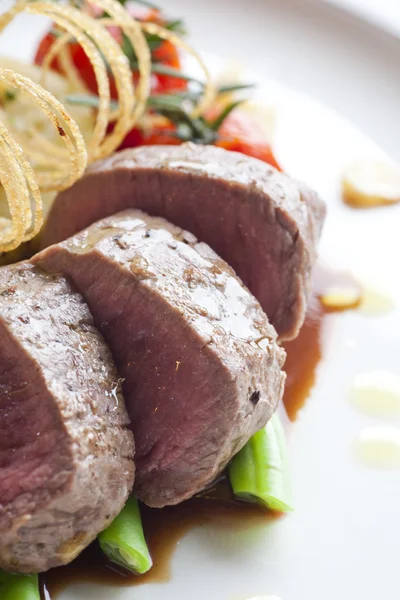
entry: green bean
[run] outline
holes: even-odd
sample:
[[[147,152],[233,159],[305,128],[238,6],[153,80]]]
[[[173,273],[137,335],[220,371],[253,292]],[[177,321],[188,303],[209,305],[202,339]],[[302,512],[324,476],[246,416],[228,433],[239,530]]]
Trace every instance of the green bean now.
[[[33,575],[11,574],[1,571],[0,574],[0,596],[1,600],[40,600],[40,593],[39,588],[38,575]]]
[[[285,433],[279,417],[275,414],[263,429],[256,433],[236,456],[232,460],[229,467],[229,476],[234,495],[241,499],[258,503],[272,510],[282,512],[289,512],[293,510],[292,503],[292,493],[290,476],[288,464],[288,453]]]
[[[152,560],[144,536],[138,502],[135,498],[130,498],[121,512],[114,520],[108,528],[98,535],[98,539],[102,550],[110,560],[137,574],[143,574],[149,570],[152,566]]]

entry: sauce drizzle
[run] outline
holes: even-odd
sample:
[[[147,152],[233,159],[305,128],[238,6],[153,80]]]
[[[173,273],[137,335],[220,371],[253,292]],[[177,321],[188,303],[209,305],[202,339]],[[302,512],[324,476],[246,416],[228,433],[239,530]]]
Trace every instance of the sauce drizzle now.
[[[316,381],[318,367],[323,356],[332,321],[332,313],[338,313],[358,308],[362,301],[362,288],[350,273],[339,271],[334,271],[327,266],[317,265],[314,271],[313,282],[313,291],[309,300],[307,312],[304,324],[297,338],[283,345],[288,355],[284,368],[287,374],[283,403],[290,421],[294,421],[307,400]]]

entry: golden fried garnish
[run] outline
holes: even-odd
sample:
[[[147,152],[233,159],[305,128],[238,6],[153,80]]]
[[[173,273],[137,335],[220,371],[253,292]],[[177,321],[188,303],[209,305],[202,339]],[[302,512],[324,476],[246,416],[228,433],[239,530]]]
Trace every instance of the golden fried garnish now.
[[[42,226],[43,210],[42,191],[52,201],[50,193],[70,187],[83,173],[87,164],[110,154],[118,148],[126,135],[144,115],[150,93],[151,53],[145,35],[149,33],[168,41],[192,55],[197,59],[205,74],[204,92],[194,111],[194,117],[202,114],[210,105],[214,97],[214,91],[207,68],[196,52],[174,33],[154,23],[144,23],[134,19],[118,0],[87,0],[86,6],[101,10],[78,9],[72,0],[68,3],[34,0],[17,0],[12,8],[0,16],[0,32],[21,12],[49,17],[55,25],[57,37],[50,47],[41,67],[18,68],[18,64],[2,64],[0,68],[0,187],[0,253],[10,252],[35,236]],[[80,45],[91,63],[96,79],[98,96],[94,98],[95,112],[89,107],[73,107],[68,112],[63,105],[63,98],[74,93],[90,94],[71,57],[71,40]],[[116,26],[131,44],[137,60],[138,80],[135,86],[129,59],[109,30],[110,25]],[[65,78],[50,72],[55,58],[64,72]],[[119,99],[116,107],[111,102],[110,79],[114,84]]]

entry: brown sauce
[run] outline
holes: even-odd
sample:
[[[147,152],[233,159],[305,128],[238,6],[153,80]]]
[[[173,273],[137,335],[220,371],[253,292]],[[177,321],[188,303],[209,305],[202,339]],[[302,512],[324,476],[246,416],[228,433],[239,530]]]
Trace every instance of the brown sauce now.
[[[325,318],[326,312],[314,295],[311,299],[304,324],[297,338],[284,344],[287,356],[284,368],[287,374],[283,402],[290,421],[294,421],[299,411],[304,405],[316,381],[317,369],[323,355],[323,339],[326,327]]]
[[[194,528],[209,525],[218,531],[245,528],[266,525],[277,516],[264,512],[255,506],[235,501],[226,478],[222,478],[220,482],[203,497],[195,498],[177,506],[161,509],[151,509],[142,505],[141,512],[146,538],[153,560],[153,568],[145,575],[138,577],[111,563],[104,557],[97,543],[93,544],[68,566],[54,569],[42,576],[42,600],[54,600],[61,591],[72,584],[93,582],[100,585],[131,586],[147,583],[157,583],[169,581],[171,575],[170,562],[178,543],[186,533]]]
[[[283,402],[290,421],[294,421],[299,411],[304,405],[307,400],[316,381],[318,366],[323,357],[324,351],[332,321],[331,314],[359,307],[362,301],[363,292],[361,287],[349,272],[335,271],[325,266],[317,265],[314,272],[313,285],[313,292],[309,301],[306,318],[302,328],[297,338],[284,344],[287,355],[285,366],[287,377]],[[329,296],[329,302],[325,301]],[[332,295],[332,290],[336,291]]]
[[[41,591],[43,600],[54,600],[61,591],[70,585],[85,582],[121,586],[130,586],[153,582],[164,582],[170,580],[170,562],[178,543],[186,533],[195,527],[210,525],[216,529],[248,528],[254,525],[266,525],[276,516],[252,505],[234,501],[227,478],[223,478],[201,496],[174,507],[168,507],[161,510],[152,509],[142,506],[143,527],[153,560],[154,566],[147,575],[137,577],[109,562],[102,554],[97,544],[93,544],[70,565],[50,571],[41,577]],[[324,269],[318,269],[315,277],[314,292],[310,302],[305,323],[298,337],[293,341],[286,343],[287,359],[285,367],[287,379],[284,401],[286,411],[291,421],[295,419],[298,412],[305,403],[315,382],[318,366],[323,356],[324,343],[333,307],[325,308],[319,300],[327,286],[338,285],[343,281],[342,274],[335,275]],[[342,306],[337,310],[343,310]]]

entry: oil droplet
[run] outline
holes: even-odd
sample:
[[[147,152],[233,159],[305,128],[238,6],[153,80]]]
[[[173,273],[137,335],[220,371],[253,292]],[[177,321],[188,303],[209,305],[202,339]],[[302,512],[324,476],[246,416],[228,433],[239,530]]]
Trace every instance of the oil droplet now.
[[[387,314],[393,310],[395,306],[394,300],[387,295],[375,289],[368,287],[363,287],[362,297],[358,307],[358,311],[369,316],[381,316]]]
[[[373,417],[394,418],[400,416],[400,376],[385,370],[376,370],[369,372],[357,375],[349,392],[349,397],[350,401],[355,408],[361,412]]]
[[[356,442],[355,449],[355,453],[358,460],[368,467],[385,470],[396,469],[400,469],[400,428],[391,426],[379,426],[364,429],[360,434]]]

